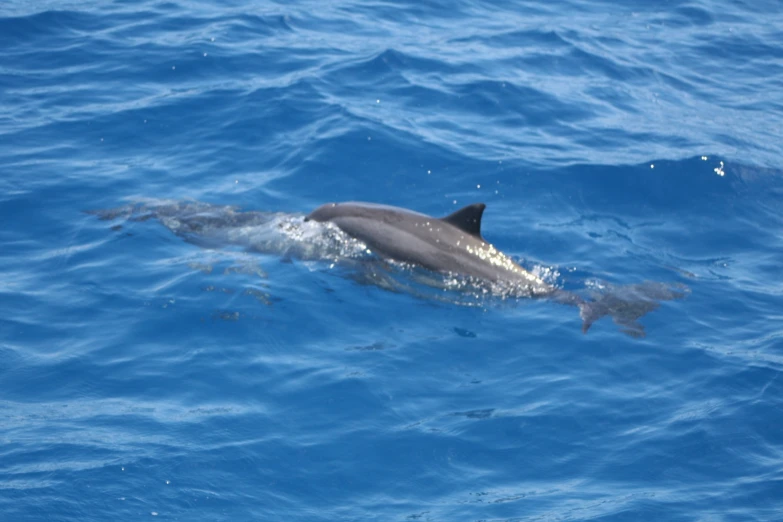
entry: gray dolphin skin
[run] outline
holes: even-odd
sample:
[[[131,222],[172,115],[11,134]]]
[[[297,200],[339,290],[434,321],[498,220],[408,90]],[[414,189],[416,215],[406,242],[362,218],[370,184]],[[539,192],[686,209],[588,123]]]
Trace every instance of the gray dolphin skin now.
[[[655,282],[618,286],[601,284],[600,289],[585,296],[560,289],[528,271],[482,238],[481,223],[486,206],[482,203],[469,205],[445,217],[437,218],[402,208],[358,202],[330,203],[319,207],[306,216],[296,213],[256,211],[193,201],[176,201],[150,199],[114,208],[86,211],[105,221],[123,219],[130,223],[154,219],[186,241],[207,249],[240,248],[248,252],[275,255],[287,260],[323,261],[346,268],[347,276],[385,288],[419,293],[416,282],[439,289],[465,289],[469,296],[478,284],[481,293],[475,295],[542,298],[579,308],[583,333],[599,318],[609,316],[625,333],[634,337],[644,337],[644,327],[637,320],[660,305],[660,301],[682,298],[688,293],[687,287]],[[413,286],[397,281],[389,260],[403,263],[401,273],[409,275]],[[446,280],[406,268],[415,265],[433,273],[446,274]],[[463,276],[465,280],[451,281],[451,275]],[[123,225],[113,225],[112,230],[120,230]]]
[[[445,217],[437,218],[402,208],[359,202],[322,204],[304,219],[332,223],[348,235],[363,242],[378,255],[399,261],[416,264],[433,271],[469,276],[484,281],[509,284],[521,291],[520,295],[548,298],[559,303],[578,307],[583,321],[582,331],[586,333],[594,321],[609,314],[626,334],[636,337],[644,337],[644,327],[635,320],[659,306],[658,301],[685,297],[681,287],[673,289],[666,285],[651,283],[621,287],[590,302],[576,294],[556,288],[523,268],[484,239],[481,234],[481,221],[486,205],[482,203],[471,204]]]
[[[436,218],[401,208],[359,202],[327,203],[313,211],[304,219],[332,223],[349,235],[363,242],[377,254],[399,261],[415,264],[433,271],[458,274],[492,282],[502,282],[519,284],[525,287],[531,295],[550,295],[555,289],[520,266],[481,237],[481,220],[486,204],[478,203],[467,206],[443,218]]]

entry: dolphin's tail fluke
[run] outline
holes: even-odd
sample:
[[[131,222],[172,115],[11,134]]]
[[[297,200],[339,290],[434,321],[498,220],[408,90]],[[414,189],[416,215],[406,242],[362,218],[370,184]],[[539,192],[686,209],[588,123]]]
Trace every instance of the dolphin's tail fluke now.
[[[661,301],[671,300],[684,298],[690,292],[686,285],[649,282],[639,284],[623,286],[601,285],[599,290],[593,293],[592,300],[580,300],[576,304],[579,308],[582,321],[582,332],[586,333],[595,321],[605,316],[609,316],[620,328],[622,332],[636,338],[640,338],[645,336],[644,326],[638,320],[649,312],[658,308]]]

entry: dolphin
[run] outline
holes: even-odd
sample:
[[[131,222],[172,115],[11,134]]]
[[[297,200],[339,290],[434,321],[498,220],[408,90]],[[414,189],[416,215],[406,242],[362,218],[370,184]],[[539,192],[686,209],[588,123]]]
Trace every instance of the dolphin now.
[[[312,261],[326,261],[349,268],[350,276],[385,288],[415,290],[388,279],[387,261],[399,262],[405,266],[420,267],[431,273],[464,278],[458,286],[467,290],[478,285],[488,290],[487,294],[508,297],[543,298],[578,308],[585,333],[598,318],[610,316],[623,332],[634,337],[644,337],[644,327],[636,320],[658,307],[660,301],[682,298],[689,292],[686,286],[651,282],[620,286],[603,285],[601,291],[586,297],[558,288],[525,269],[484,239],[480,228],[486,204],[474,203],[440,218],[397,207],[358,202],[330,203],[320,206],[308,214],[248,210],[193,201],[176,201],[151,199],[115,208],[86,211],[104,220],[124,219],[133,223],[154,219],[185,240],[205,248],[240,247],[251,252]],[[414,280],[438,288],[454,288],[449,280],[444,281],[416,271],[409,271]],[[115,225],[111,229],[120,230],[122,225]]]
[[[379,256],[406,263],[417,265],[436,272],[466,276],[476,280],[503,284],[516,290],[515,294],[530,297],[545,297],[560,303],[578,307],[583,322],[582,330],[585,334],[598,318],[608,315],[628,334],[635,337],[644,337],[644,328],[636,320],[659,306],[658,301],[684,297],[683,288],[651,283],[616,288],[610,293],[589,301],[576,294],[555,287],[525,269],[484,239],[481,232],[482,217],[486,206],[483,202],[470,204],[444,217],[438,218],[398,207],[360,202],[327,203],[312,211],[304,220],[333,224],[348,235],[364,243]]]

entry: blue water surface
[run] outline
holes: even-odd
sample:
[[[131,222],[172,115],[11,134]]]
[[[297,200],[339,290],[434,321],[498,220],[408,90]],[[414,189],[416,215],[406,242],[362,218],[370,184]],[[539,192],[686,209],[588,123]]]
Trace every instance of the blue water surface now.
[[[620,520],[711,521],[783,520],[783,98],[783,3],[763,0],[626,1],[331,1],[7,1],[0,5],[0,517],[3,521],[179,520],[424,521]],[[667,302],[642,318],[647,337],[627,337],[606,317],[582,335],[577,310],[548,300],[486,298],[463,304],[384,286],[327,261],[253,252],[229,243],[202,244],[172,232],[173,220],[101,220],[88,211],[163,199],[303,215],[326,201],[358,200],[397,205],[440,217],[474,201],[487,203],[482,232],[489,241],[553,284],[580,293],[650,281],[687,285],[690,296]]]

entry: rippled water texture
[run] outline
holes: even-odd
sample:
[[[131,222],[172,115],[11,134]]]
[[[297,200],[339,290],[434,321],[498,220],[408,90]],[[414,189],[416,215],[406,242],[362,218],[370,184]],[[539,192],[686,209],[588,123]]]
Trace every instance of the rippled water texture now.
[[[0,440],[0,520],[429,520],[433,521],[610,520],[781,520],[783,500],[783,271],[783,5],[767,1],[573,2],[10,2],[0,4]],[[366,254],[337,230],[303,227],[302,217],[326,201],[386,203],[441,217],[475,201],[487,203],[482,230],[486,239],[545,282],[587,298],[666,284],[690,290],[685,299],[665,300],[640,319],[648,336],[632,339],[604,317],[583,335],[578,310],[550,300],[491,298],[454,299],[447,279],[406,267],[343,264]],[[140,201],[164,201],[178,210],[167,215],[94,214]],[[182,208],[198,208],[198,219],[183,219]]]

